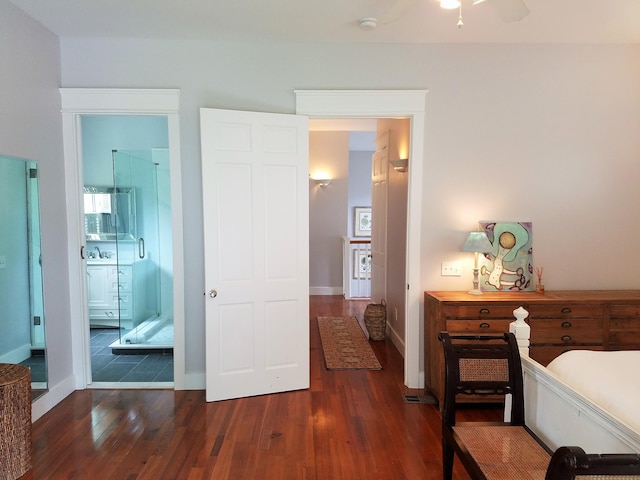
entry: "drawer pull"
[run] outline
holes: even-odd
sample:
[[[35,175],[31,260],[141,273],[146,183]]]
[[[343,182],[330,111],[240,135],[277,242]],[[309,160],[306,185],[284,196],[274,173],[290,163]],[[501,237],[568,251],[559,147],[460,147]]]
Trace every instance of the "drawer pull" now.
[[[481,308],[479,312],[481,314],[489,314],[490,312],[491,311],[487,308]]]
[[[569,335],[565,335],[561,337],[561,340],[565,342],[571,341],[571,336]]]
[[[562,307],[561,313],[571,313],[572,311],[570,307],[564,307],[563,309]]]
[[[572,325],[571,322],[567,321],[566,321],[561,324],[561,327],[565,328],[569,328],[573,326]]]
[[[485,322],[484,322],[480,324],[480,328],[490,328],[490,324]]]

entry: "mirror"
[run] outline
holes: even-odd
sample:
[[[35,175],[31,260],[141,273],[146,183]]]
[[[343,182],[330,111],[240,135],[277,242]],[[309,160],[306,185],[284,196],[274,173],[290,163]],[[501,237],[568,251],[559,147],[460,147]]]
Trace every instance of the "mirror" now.
[[[136,240],[136,217],[135,190],[131,187],[120,187],[84,186],[84,195],[85,229],[86,240],[93,241]]]
[[[32,391],[34,400],[47,390],[47,374],[45,350],[45,326],[40,235],[40,221],[38,179],[38,170],[36,162],[0,156],[0,223],[3,233],[0,237],[0,363],[24,364],[31,369]]]

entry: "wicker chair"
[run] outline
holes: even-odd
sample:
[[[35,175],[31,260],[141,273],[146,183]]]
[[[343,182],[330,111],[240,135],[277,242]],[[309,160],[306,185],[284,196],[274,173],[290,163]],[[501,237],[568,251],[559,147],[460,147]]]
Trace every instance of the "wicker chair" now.
[[[560,447],[554,452],[546,474],[545,480],[571,480],[590,479],[605,480],[640,479],[640,455],[634,454],[586,454],[582,448],[573,446],[571,447]]]
[[[448,480],[452,478],[454,454],[458,456],[472,479],[516,480],[522,478],[537,478],[544,479],[551,455],[525,426],[524,417],[524,400],[522,368],[515,336],[510,333],[499,335],[450,335],[446,332],[440,332],[439,338],[443,345],[445,362],[445,390],[442,417],[443,479]],[[510,393],[512,408],[509,422],[456,422],[456,407],[461,397],[480,396],[503,397]]]
[[[586,454],[580,447],[562,446],[552,453],[539,442],[525,424],[522,368],[516,338],[511,332],[500,335],[450,335],[446,332],[441,332],[438,336],[444,347],[445,365],[445,392],[442,417],[443,475],[444,480],[452,479],[454,455],[457,454],[472,479],[507,480],[533,479],[548,480],[615,480],[640,479],[640,454]],[[510,420],[503,422],[456,422],[456,401],[464,396],[503,396],[510,393],[512,401]]]

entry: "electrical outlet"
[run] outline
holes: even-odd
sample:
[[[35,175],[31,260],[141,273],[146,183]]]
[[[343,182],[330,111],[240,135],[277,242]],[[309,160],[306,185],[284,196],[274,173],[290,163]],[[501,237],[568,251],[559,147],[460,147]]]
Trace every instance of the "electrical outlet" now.
[[[1,257],[0,255],[0,268],[6,268],[6,256],[2,255]]]
[[[459,262],[442,262],[441,271],[441,276],[461,276],[461,268]]]

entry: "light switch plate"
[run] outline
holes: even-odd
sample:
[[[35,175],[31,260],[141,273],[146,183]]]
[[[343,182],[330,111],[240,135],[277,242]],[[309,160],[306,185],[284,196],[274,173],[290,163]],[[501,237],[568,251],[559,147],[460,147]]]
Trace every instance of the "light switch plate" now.
[[[441,276],[461,276],[461,268],[459,262],[442,262],[441,272]]]
[[[0,268],[6,268],[6,256],[2,255],[1,257],[0,255]]]

